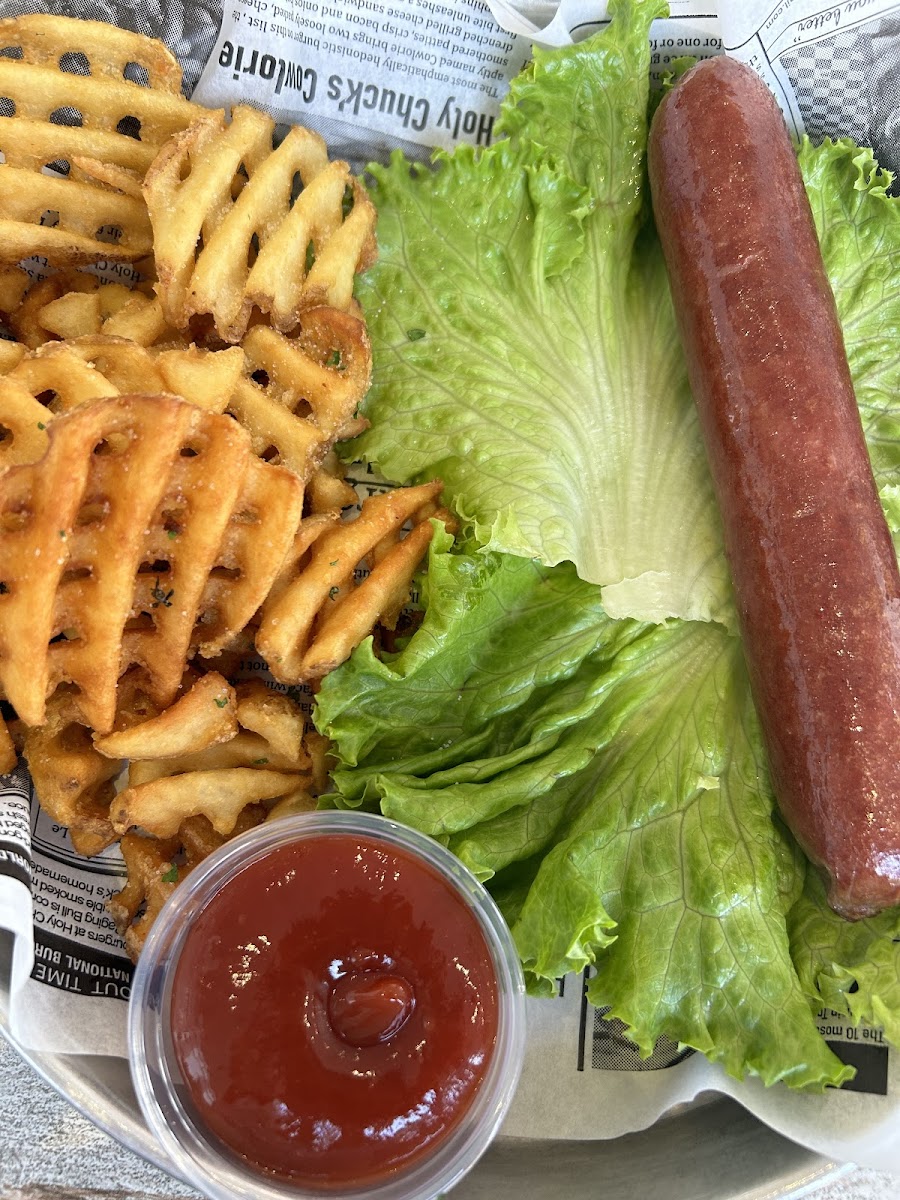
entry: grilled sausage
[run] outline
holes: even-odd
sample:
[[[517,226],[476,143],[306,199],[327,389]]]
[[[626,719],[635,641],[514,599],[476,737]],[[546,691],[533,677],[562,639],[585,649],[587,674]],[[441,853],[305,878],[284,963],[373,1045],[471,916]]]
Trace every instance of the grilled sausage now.
[[[825,872],[830,905],[843,916],[856,919],[900,903],[900,573],[873,478],[835,306],[793,147],[774,97],[751,69],[721,56],[697,65],[677,83],[657,110],[650,133],[649,164],[653,202],[692,384],[722,517],[749,673],[781,813],[807,854]]]

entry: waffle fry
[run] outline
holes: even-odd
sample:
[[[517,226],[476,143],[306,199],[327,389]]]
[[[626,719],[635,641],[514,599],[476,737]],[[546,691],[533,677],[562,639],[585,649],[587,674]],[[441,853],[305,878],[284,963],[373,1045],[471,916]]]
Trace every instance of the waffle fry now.
[[[153,681],[151,694],[165,704],[176,694],[179,659],[196,653],[213,659],[248,623],[260,607],[280,567],[302,511],[303,487],[290,472],[252,457],[247,434],[231,419],[191,407],[193,431],[182,453],[173,462],[165,496],[143,538],[143,565],[136,581],[132,616],[154,614],[127,632],[123,641],[124,661],[142,663]]]
[[[254,362],[266,362],[273,373],[265,388],[249,379],[245,353],[238,346],[214,352],[193,347],[150,350],[128,340],[99,335],[68,342],[49,342],[16,361],[0,381],[0,466],[36,462],[47,448],[47,426],[56,417],[92,402],[122,394],[145,392],[180,396],[208,411],[218,413],[227,407],[243,424],[250,424],[253,450],[261,457],[292,467],[303,478],[312,476],[311,509],[351,504],[355,494],[331,474],[313,469],[335,438],[355,428],[352,418],[340,426],[341,415],[352,411],[365,386],[339,376],[333,383],[328,377],[329,368],[321,368],[299,348],[276,346],[272,353],[253,339]],[[254,405],[257,395],[275,410],[286,431],[279,452],[273,450],[270,426],[261,435]],[[317,406],[302,416],[300,392],[306,390]],[[368,345],[361,339],[358,344],[368,378]],[[252,393],[248,403],[232,403],[236,395]],[[286,340],[268,330],[259,331],[280,342]],[[239,564],[222,562],[223,570],[235,570]],[[290,402],[299,407],[296,415],[286,405]],[[341,319],[358,325],[355,319],[336,314]],[[287,397],[283,405],[274,399],[275,395]]]
[[[268,811],[261,805],[250,805],[242,811],[230,836],[224,836],[216,832],[207,818],[201,815],[185,820],[179,828],[178,839],[182,845],[180,855],[184,860],[184,868],[185,872],[197,865],[232,837],[237,836],[263,822]]]
[[[100,332],[102,327],[101,305],[99,289],[90,293],[82,292],[69,292],[50,302],[40,310],[38,320],[41,327],[46,333],[45,340],[62,339],[69,339]]]
[[[214,415],[170,397],[117,397],[84,406],[50,423],[48,452],[39,463],[10,468],[0,478],[0,683],[20,718],[30,727],[43,724],[47,698],[62,683],[76,685],[78,707],[86,724],[103,734],[114,724],[117,680],[132,663],[146,673],[148,695],[163,708],[175,699],[187,659],[198,646],[222,646],[248,622],[265,597],[287,550],[302,509],[302,486],[291,472],[261,462],[250,454],[248,435],[230,418]]]
[[[121,284],[100,284],[92,292],[76,291],[65,293],[42,308],[37,317],[38,324],[50,335],[61,340],[71,340],[85,336],[107,333],[107,321],[116,327],[115,317],[125,305],[131,303],[133,294],[131,289]],[[139,295],[135,298],[145,306],[154,304],[152,299]]]
[[[4,163],[0,167],[0,262],[15,263],[37,253],[51,263],[67,265],[92,262],[103,256],[112,261],[133,261],[146,255],[152,247],[152,234],[146,210],[139,200],[73,179],[63,179]],[[0,146],[6,145],[0,131]]]
[[[79,338],[71,342],[51,343],[41,348],[25,362],[17,373],[20,378],[30,369],[40,374],[41,367],[46,368],[45,383],[58,394],[49,407],[60,415],[91,399],[86,392],[76,404],[63,388],[69,376],[102,381],[97,399],[102,395],[154,395],[167,393],[169,389],[151,354],[144,348],[129,340],[100,335]],[[51,383],[53,366],[58,363],[62,368],[63,387],[56,387]],[[73,365],[76,360],[81,360],[82,370]]]
[[[0,442],[0,468],[38,461],[46,450],[48,443],[46,428],[49,418],[46,410],[30,391],[16,381],[0,378],[0,428],[3,432]]]
[[[95,293],[100,285],[99,277],[80,271],[71,270],[59,272],[33,282],[25,276],[29,285],[16,301],[12,291],[9,299],[14,302],[0,309],[17,340],[33,351],[54,337],[41,322],[41,314],[51,304],[67,294],[81,295]],[[19,268],[6,268],[15,271]]]
[[[0,338],[0,376],[13,368],[20,362],[27,352],[26,347],[17,342]]]
[[[32,282],[28,273],[18,266],[0,266],[0,313],[7,319],[20,305]]]
[[[172,343],[180,341],[176,332],[167,323],[158,296],[144,296],[140,291],[133,291],[125,304],[101,320],[99,328],[92,331],[102,335],[113,336],[131,340],[142,346],[148,347],[163,343]]]
[[[208,772],[223,771],[235,768],[264,768],[293,773],[307,777],[310,769],[310,757],[304,746],[298,754],[282,755],[263,735],[241,728],[230,740],[172,757],[131,761],[128,768],[128,786],[137,787],[164,778],[194,772]]]
[[[101,754],[92,743],[92,733],[85,725],[72,689],[62,688],[48,701],[45,724],[36,729],[23,729],[22,748],[43,808],[54,821],[66,826],[74,849],[87,857],[99,853],[118,838],[110,822],[109,807],[115,792],[115,783],[125,765],[123,759]],[[136,725],[151,726],[160,713],[144,689],[140,672],[132,670],[120,680],[117,691],[115,727],[118,732]]]
[[[16,360],[0,380],[0,425],[8,431],[0,440],[0,465],[37,461],[46,448],[46,427],[52,419],[88,403],[122,394],[170,394],[182,397],[207,411],[222,413],[229,397],[243,377],[246,360],[238,347],[211,352],[194,347],[150,351],[130,340],[99,335],[68,342],[50,342]]]
[[[249,805],[241,813],[230,836],[217,834],[205,817],[197,816],[183,822],[176,836],[164,840],[129,832],[122,837],[121,846],[127,872],[126,882],[122,890],[108,901],[107,906],[132,960],[137,961],[148,932],[161,908],[178,883],[186,877],[195,866],[226,842],[265,820],[268,811],[260,806]]]
[[[306,486],[306,505],[310,514],[338,512],[357,503],[358,499],[355,489],[345,481],[343,465],[332,450],[325,457],[320,465],[312,475]]]
[[[13,264],[38,253],[55,266],[69,266],[98,260],[135,261],[152,251],[151,223],[138,189],[159,148],[172,135],[186,128],[201,110],[181,96],[181,72],[176,60],[160,42],[102,23],[36,14],[0,21],[0,92],[12,107],[12,115],[0,117],[0,147],[5,157],[0,169],[0,261]]]
[[[73,341],[46,345],[27,358],[9,377],[33,389],[36,395],[52,390],[56,397],[48,403],[52,412],[63,413],[91,399],[118,394],[175,394],[208,411],[221,413],[244,371],[244,356],[238,347],[217,351],[181,346],[162,349],[147,348],[130,339],[101,334],[79,338]],[[74,390],[76,380],[85,388]]]
[[[176,838],[161,840],[132,833],[123,836],[120,843],[127,874],[125,886],[107,901],[107,909],[124,941],[129,956],[136,961],[148,932],[163,905],[174,890],[178,876],[178,868],[173,861],[180,845]]]
[[[14,388],[28,394],[37,408],[33,409],[36,422],[47,426],[54,417],[94,401],[117,396],[120,391],[103,374],[72,349],[71,344],[54,342],[24,356],[1,380],[5,389]],[[0,419],[7,424],[7,405],[5,397],[0,406]]]
[[[317,811],[317,798],[308,791],[303,789],[298,790],[278,800],[268,813],[265,820],[269,822],[304,813]]]
[[[93,747],[90,730],[86,727],[71,692],[61,691],[47,704],[46,721],[41,727],[27,730],[24,740],[24,755],[43,809],[56,822],[67,827],[73,847],[79,852],[88,856],[99,853],[118,838],[110,822],[109,809],[115,790],[114,781],[123,768],[123,762],[100,755]]]
[[[242,728],[263,738],[276,758],[294,762],[305,767],[309,764],[309,757],[303,747],[305,721],[303,713],[296,704],[285,695],[274,691],[260,680],[251,680],[238,685],[236,696],[237,703],[236,718]]]
[[[182,71],[175,58],[161,42],[105,23],[40,15],[29,15],[0,21],[0,46],[7,50],[15,48],[22,52],[11,60],[59,71],[61,56],[83,55],[91,76],[103,77],[118,84],[136,74],[144,73],[144,86],[159,92],[177,96],[181,95]]]
[[[267,316],[276,330],[291,332],[304,309],[323,305],[343,309],[351,307],[354,275],[373,261],[375,212],[360,183],[351,176],[346,162],[328,162],[326,147],[318,136],[298,126],[273,150],[274,121],[254,108],[237,106],[228,125],[221,113],[206,113],[187,130],[169,140],[147,173],[143,189],[152,222],[159,282],[158,290],[168,322],[184,330],[194,317],[212,317],[218,336],[228,342],[238,342],[247,330],[254,307]],[[345,218],[344,201],[349,188],[353,206]],[[293,196],[298,176],[303,190]]]
[[[232,767],[220,770],[198,771],[166,777],[123,790],[116,796],[109,810],[113,827],[120,834],[137,825],[157,837],[172,837],[186,817],[205,815],[216,831],[224,835],[231,833],[242,810],[249,804],[282,797],[298,789],[297,774],[261,768]]]
[[[305,519],[299,530],[291,553],[264,606],[255,644],[278,681],[290,684],[321,677],[344,660],[379,620],[393,621],[407,598],[412,577],[432,538],[431,516],[437,516],[449,525],[452,516],[435,505],[443,487],[440,481],[415,487],[400,489],[366,499],[356,520],[338,524],[326,514]],[[370,558],[370,573],[357,584],[354,576],[361,562]],[[401,530],[410,518],[414,522],[412,531],[402,539]]]
[[[141,760],[165,758],[201,750],[232,738],[238,730],[237,705],[234,690],[219,673],[210,673],[201,677],[181,699],[156,717],[94,740],[95,749],[104,756],[119,759]]]
[[[343,413],[352,413],[367,384],[340,375],[334,380],[298,346],[269,348],[252,338],[253,358],[249,361],[240,346],[214,351],[191,346],[146,347],[130,339],[101,334],[80,337],[70,341],[46,342],[30,353],[14,354],[5,378],[42,401],[44,422],[91,401],[121,394],[173,394],[213,413],[229,411],[251,431],[253,450],[261,457],[290,466],[297,474],[308,475],[338,434],[344,438],[360,426],[352,417],[340,423]],[[285,432],[280,439],[259,415],[265,404],[275,410]],[[272,381],[262,385],[250,379],[247,371],[266,371],[259,363],[268,364]],[[358,343],[364,364],[364,380],[368,379],[368,347],[363,337]],[[302,395],[304,391],[312,398],[308,404]],[[272,444],[276,437],[283,451]],[[5,411],[0,403],[0,423]]]
[[[319,136],[297,127],[276,147],[272,119],[250,108],[210,113],[183,99],[178,64],[161,44],[103,24],[36,15],[0,22],[0,153],[0,315],[17,340],[0,344],[0,695],[16,717],[10,730],[0,719],[0,771],[23,749],[47,813],[69,828],[75,849],[93,855],[120,837],[128,881],[108,905],[132,959],[176,883],[225,840],[263,821],[315,808],[332,766],[329,741],[309,729],[299,702],[256,681],[230,682],[241,657],[260,649],[284,683],[316,679],[345,658],[378,620],[391,627],[432,535],[432,516],[449,522],[437,483],[367,500],[358,519],[344,523],[341,512],[356,501],[332,449],[367,426],[356,414],[370,382],[371,349],[353,294],[355,275],[375,260],[374,208],[345,162],[331,162]],[[127,262],[132,287],[100,280],[98,261]],[[14,263],[41,254],[56,271],[36,284]],[[126,784],[114,790],[127,760]]]
[[[88,336],[105,335],[126,338],[144,346],[181,340],[165,321],[159,299],[143,283],[130,288],[118,283],[105,283],[97,276],[84,271],[64,270],[37,281],[16,299],[16,276],[9,277],[8,297],[4,297],[3,277],[0,271],[0,311],[20,342],[33,350],[52,340],[72,340]]]
[[[154,362],[161,375],[167,390],[210,412],[221,413],[226,410],[228,400],[242,379],[245,368],[245,358],[239,347],[216,351],[210,351],[191,346],[183,349],[170,349],[154,354]]]
[[[371,352],[363,321],[334,309],[316,308],[302,315],[299,331],[290,339],[263,325],[252,328],[242,343],[247,362],[246,377],[237,382],[226,408],[251,432],[255,453],[288,466],[306,481],[336,441],[361,433],[368,423],[355,418],[356,411],[368,389],[371,372]]]
[[[261,802],[269,809],[271,800],[309,791],[311,759],[303,743],[305,721],[300,707],[287,696],[272,692],[260,681],[249,681],[232,690],[221,676],[213,672],[202,678],[184,698],[156,719],[98,742],[98,748],[105,751],[138,747],[128,766],[128,786],[116,797],[110,817],[115,829],[122,834],[135,825],[158,837],[168,837],[188,818],[204,814],[219,834],[228,834],[246,805]],[[220,720],[214,711],[221,702]],[[203,737],[204,728],[212,736]]]

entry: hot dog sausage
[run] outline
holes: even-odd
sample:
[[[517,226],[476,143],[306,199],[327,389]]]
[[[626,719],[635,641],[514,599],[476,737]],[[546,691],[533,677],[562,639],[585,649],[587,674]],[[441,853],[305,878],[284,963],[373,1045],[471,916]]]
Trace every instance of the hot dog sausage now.
[[[900,903],[900,573],[872,474],[834,302],[792,143],[774,97],[751,69],[722,56],[697,65],[676,84],[657,110],[650,135],[649,166],[654,209],[723,523],[749,672],[782,814],[807,854],[826,874],[830,904],[845,917],[858,918]]]

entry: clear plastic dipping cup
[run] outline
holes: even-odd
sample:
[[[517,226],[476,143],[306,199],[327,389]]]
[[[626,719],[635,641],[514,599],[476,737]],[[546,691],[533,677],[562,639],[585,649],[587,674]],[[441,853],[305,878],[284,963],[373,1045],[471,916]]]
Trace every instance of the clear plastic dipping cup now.
[[[424,1200],[447,1192],[470,1170],[497,1134],[521,1072],[525,1034],[523,978],[513,939],[491,896],[455,856],[431,839],[380,816],[341,811],[303,814],[266,823],[226,843],[181,881],[153,924],[138,962],[129,1009],[129,1043],[134,1087],[146,1121],[181,1176],[212,1200],[363,1196],[373,1200]]]

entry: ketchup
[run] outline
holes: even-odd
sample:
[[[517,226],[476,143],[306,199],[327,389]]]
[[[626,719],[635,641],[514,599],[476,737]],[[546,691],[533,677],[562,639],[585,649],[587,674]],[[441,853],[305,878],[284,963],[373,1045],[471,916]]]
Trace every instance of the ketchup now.
[[[241,869],[191,922],[173,980],[170,1016],[175,1054],[200,1121],[245,1162],[267,1176],[322,1188],[379,1183],[437,1149],[467,1112],[490,1064],[498,1029],[498,993],[491,952],[475,915],[434,868],[403,850],[357,834],[328,833],[280,846]]]

